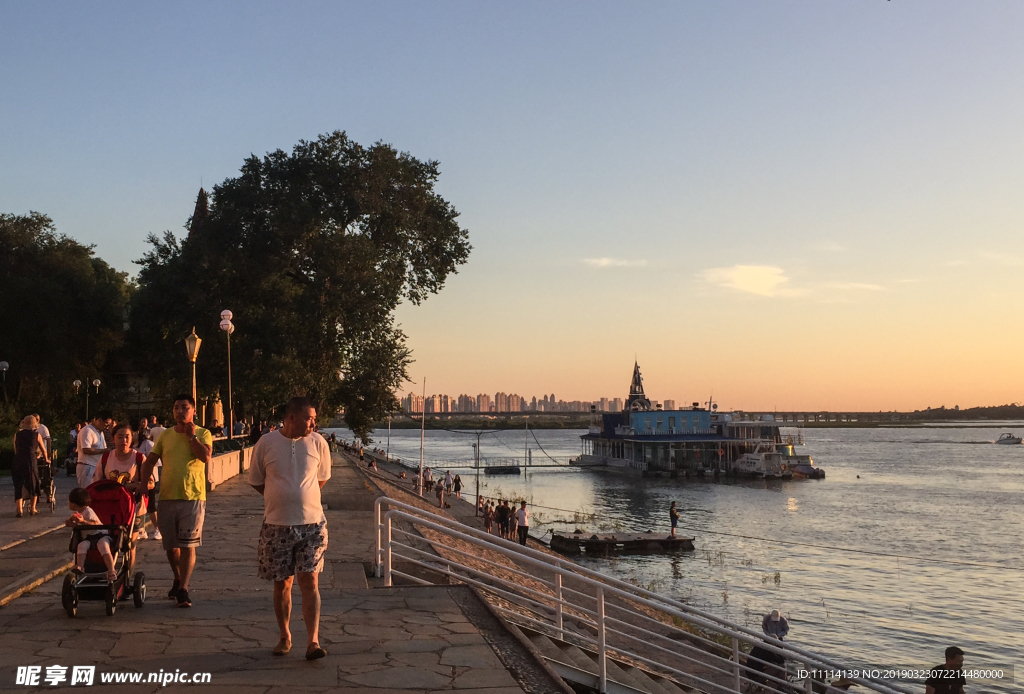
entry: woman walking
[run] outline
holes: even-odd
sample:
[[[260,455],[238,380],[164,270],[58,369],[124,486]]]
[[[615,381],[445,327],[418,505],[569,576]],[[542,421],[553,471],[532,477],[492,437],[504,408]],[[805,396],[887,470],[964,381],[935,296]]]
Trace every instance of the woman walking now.
[[[453,490],[455,494],[456,498],[462,499],[461,498],[462,483],[460,475],[456,474],[453,483]]]
[[[113,435],[114,448],[105,452],[96,468],[93,479],[93,483],[103,480],[118,481],[125,485],[139,481],[142,464],[145,459],[142,453],[132,447],[133,439],[133,432],[129,423],[118,424]],[[136,497],[136,516],[133,523],[132,532],[133,540],[138,539],[138,532],[143,526],[147,512],[146,493],[141,491]],[[134,567],[135,553],[134,546],[128,555],[129,566]]]
[[[12,470],[12,477],[15,493],[16,515],[19,518],[23,516],[23,494],[26,490],[31,501],[30,510],[31,515],[36,515],[40,486],[37,461],[42,458],[48,465],[50,462],[44,442],[37,430],[39,421],[30,414],[21,421],[19,430],[14,437],[15,460]]]

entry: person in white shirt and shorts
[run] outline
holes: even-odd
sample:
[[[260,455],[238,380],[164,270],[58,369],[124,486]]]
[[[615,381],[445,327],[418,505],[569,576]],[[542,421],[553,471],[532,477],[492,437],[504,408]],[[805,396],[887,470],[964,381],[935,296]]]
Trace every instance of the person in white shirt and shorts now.
[[[284,426],[261,437],[254,448],[248,481],[265,499],[265,513],[258,546],[258,574],[261,579],[274,581],[274,606],[281,638],[273,651],[274,655],[285,655],[291,648],[290,620],[293,579],[297,578],[302,598],[302,612],[307,631],[306,660],[322,658],[328,653],[319,645],[320,598],[317,580],[323,569],[328,540],[327,524],[321,502],[321,489],[331,476],[331,457],[327,441],[313,430],[316,420],[316,411],[308,397],[294,397],[287,403]]]

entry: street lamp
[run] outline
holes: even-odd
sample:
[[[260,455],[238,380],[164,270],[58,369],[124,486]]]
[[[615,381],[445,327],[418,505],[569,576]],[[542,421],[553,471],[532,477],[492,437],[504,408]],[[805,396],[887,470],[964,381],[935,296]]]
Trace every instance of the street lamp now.
[[[4,398],[5,402],[7,401],[6,382],[6,373],[10,366],[8,362],[4,361],[0,361],[0,373],[2,373],[3,385]]]
[[[220,329],[226,333],[227,343],[228,386],[229,404],[227,422],[227,435],[230,440],[233,436],[233,411],[232,388],[230,350],[230,337],[234,330],[234,326],[231,320],[234,314],[229,310],[225,310],[220,313],[222,319],[219,325]]]
[[[89,389],[87,384],[86,387],[86,394],[85,417],[86,421],[89,421]],[[80,379],[76,379],[72,384],[74,387],[77,395],[83,383]],[[96,393],[98,393],[101,383],[100,379],[97,378],[92,381],[92,385],[96,388]]]
[[[185,338],[185,342],[187,355],[192,365],[192,395],[193,401],[196,401],[196,361],[202,341],[197,335],[193,326],[192,333]]]

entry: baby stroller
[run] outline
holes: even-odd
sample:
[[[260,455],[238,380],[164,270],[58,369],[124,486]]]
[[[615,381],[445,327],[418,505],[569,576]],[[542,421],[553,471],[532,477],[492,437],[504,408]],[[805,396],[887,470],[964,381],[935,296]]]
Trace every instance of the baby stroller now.
[[[56,488],[52,466],[43,459],[38,459],[37,464],[40,492],[40,496],[45,496],[51,508],[51,513],[54,512],[56,504]]]
[[[132,538],[136,507],[132,494],[119,482],[111,480],[100,480],[87,488],[91,498],[91,507],[102,521],[109,521],[106,525],[74,526],[69,549],[75,555],[79,543],[98,531],[106,530],[111,537],[110,548],[117,577],[113,582],[108,582],[106,569],[97,546],[98,541],[93,541],[86,555],[83,573],[75,570],[66,575],[62,590],[62,603],[69,617],[76,617],[79,600],[104,600],[108,617],[114,615],[118,601],[132,595],[135,607],[142,607],[146,599],[145,575],[141,572],[133,572],[129,562],[129,553],[135,547]]]

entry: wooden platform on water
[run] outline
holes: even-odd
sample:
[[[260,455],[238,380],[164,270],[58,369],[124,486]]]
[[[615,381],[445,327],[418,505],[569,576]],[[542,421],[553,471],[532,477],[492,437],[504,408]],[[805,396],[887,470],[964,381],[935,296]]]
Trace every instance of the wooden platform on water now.
[[[666,553],[678,551],[694,551],[693,537],[677,535],[674,539],[665,533],[571,533],[554,531],[550,543],[550,548],[563,554],[576,555],[584,554],[603,556],[614,554],[643,553]]]

